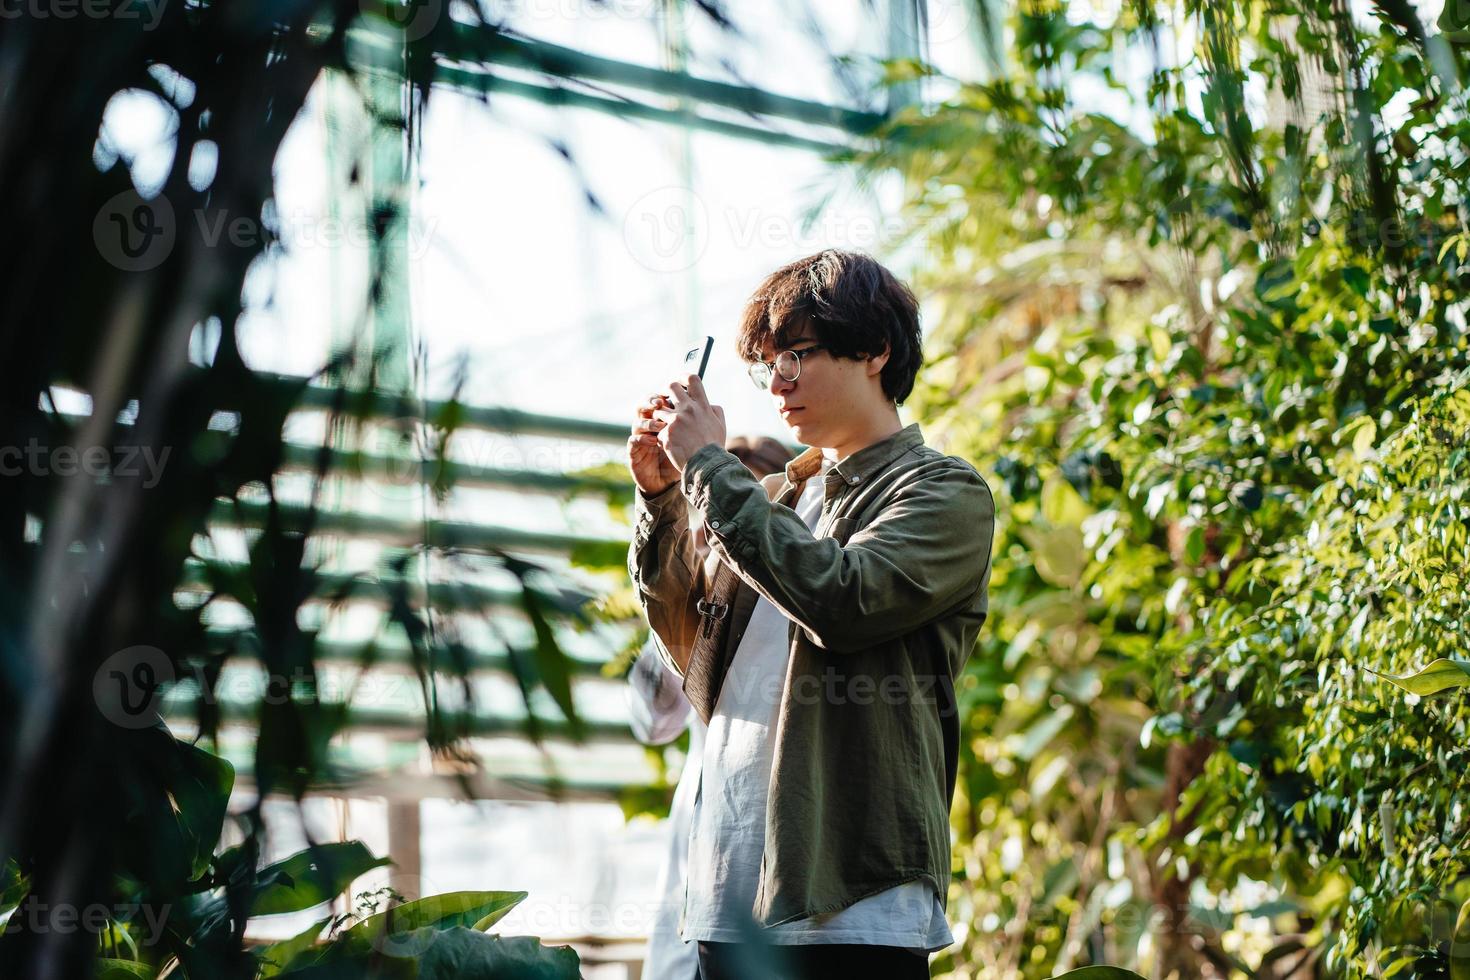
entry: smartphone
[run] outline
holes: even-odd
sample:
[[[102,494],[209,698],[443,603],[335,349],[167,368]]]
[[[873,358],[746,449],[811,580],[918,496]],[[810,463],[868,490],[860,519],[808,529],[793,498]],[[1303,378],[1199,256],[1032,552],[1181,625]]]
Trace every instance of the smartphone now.
[[[681,377],[688,374],[696,374],[703,381],[706,368],[711,354],[714,340],[712,336],[706,336],[700,345],[687,350],[683,358]]]

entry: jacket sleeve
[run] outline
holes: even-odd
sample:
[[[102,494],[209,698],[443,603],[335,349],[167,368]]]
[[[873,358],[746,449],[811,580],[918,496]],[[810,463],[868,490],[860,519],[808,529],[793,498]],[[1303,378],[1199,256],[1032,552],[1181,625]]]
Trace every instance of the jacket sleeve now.
[[[879,515],[842,544],[832,538],[817,538],[794,510],[773,504],[737,458],[712,445],[699,449],[686,465],[681,483],[685,496],[707,524],[711,547],[759,592],[799,626],[816,646],[837,653],[851,652],[893,640],[974,601],[988,581],[995,515],[994,501],[988,486],[971,465],[954,457],[940,456],[905,473],[891,490]]]
[[[637,593],[639,604],[659,642],[659,654],[671,670],[682,678],[683,672],[671,651],[679,651],[686,664],[700,623],[696,603],[704,594],[702,564],[689,525],[688,507],[677,482],[660,494],[648,497],[635,488],[634,525],[628,560],[628,570]]]

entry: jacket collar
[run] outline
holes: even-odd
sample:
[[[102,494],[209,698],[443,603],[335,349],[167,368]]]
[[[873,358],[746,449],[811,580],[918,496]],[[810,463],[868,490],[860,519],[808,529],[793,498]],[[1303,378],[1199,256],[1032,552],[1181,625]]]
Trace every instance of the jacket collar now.
[[[918,423],[914,422],[887,437],[848,456],[831,467],[826,478],[829,484],[835,482],[851,486],[862,484],[906,451],[925,443]],[[819,471],[823,460],[823,450],[819,447],[811,447],[786,464],[785,475],[789,486],[801,483]]]

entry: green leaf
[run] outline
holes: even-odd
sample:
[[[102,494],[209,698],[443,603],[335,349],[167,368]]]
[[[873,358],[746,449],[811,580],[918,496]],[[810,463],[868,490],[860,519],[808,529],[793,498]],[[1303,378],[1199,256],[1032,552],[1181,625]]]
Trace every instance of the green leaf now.
[[[312,960],[279,976],[293,980],[360,980],[365,977],[383,980],[400,977],[432,980],[580,980],[580,958],[570,946],[543,946],[536,937],[501,937],[458,926],[444,931],[425,927],[396,935],[390,941],[373,943],[353,930],[343,934]]]
[[[1449,689],[1470,686],[1470,661],[1457,659],[1439,658],[1415,673],[1399,676],[1380,674],[1383,678],[1406,691],[1419,696],[1432,695]]]
[[[370,938],[385,933],[396,934],[423,928],[439,930],[462,927],[483,931],[499,920],[529,895],[523,891],[459,891],[431,896],[405,903],[374,915],[353,926],[349,931]]]
[[[0,915],[13,910],[25,896],[29,889],[29,880],[21,874],[18,866],[13,859],[7,859],[0,873]]]
[[[1342,276],[1345,283],[1356,293],[1360,296],[1366,296],[1369,288],[1370,278],[1365,270],[1356,266],[1347,266],[1342,271]]]
[[[544,946],[534,937],[499,937],[463,928],[455,928],[447,931],[433,933],[433,942],[418,961],[421,980],[580,980],[580,959],[570,946]]]
[[[1377,436],[1377,429],[1375,423],[1370,419],[1364,419],[1353,434],[1352,447],[1355,457],[1360,460],[1368,459],[1372,454]]]
[[[1466,901],[1460,908],[1454,933],[1448,952],[1450,980],[1470,980],[1470,901]]]
[[[1187,563],[1191,565],[1198,565],[1204,557],[1206,544],[1205,530],[1201,525],[1194,525],[1187,534],[1185,545],[1185,558]]]
[[[259,975],[261,980],[279,975],[302,953],[313,948],[323,928],[332,920],[329,916],[316,922],[292,938],[269,945],[261,951],[261,969]]]
[[[1016,756],[1027,761],[1032,759],[1051,743],[1071,719],[1075,713],[1075,708],[1069,704],[1063,704],[1057,709],[1048,711],[1024,733],[1013,737],[1013,750]]]
[[[1025,528],[1022,532],[1032,547],[1036,571],[1048,583],[1064,588],[1071,588],[1078,583],[1086,566],[1088,558],[1080,528],[1071,525],[1046,529],[1036,528]]]
[[[250,916],[302,911],[329,901],[347,889],[353,881],[368,870],[393,863],[389,858],[376,858],[360,840],[317,845],[262,870],[261,880],[268,883],[257,892],[250,908]]]
[[[1078,525],[1089,515],[1090,509],[1076,490],[1061,474],[1055,474],[1047,478],[1041,492],[1042,515],[1051,526]]]
[[[122,787],[130,812],[128,834],[134,844],[124,856],[129,872],[141,880],[168,889],[181,889],[186,882],[197,880],[207,872],[220,837],[235,776],[233,768],[227,760],[178,739],[161,726],[120,735],[129,742],[138,777]]]
[[[93,976],[95,980],[150,980],[156,975],[154,969],[144,962],[109,958],[97,958]]]

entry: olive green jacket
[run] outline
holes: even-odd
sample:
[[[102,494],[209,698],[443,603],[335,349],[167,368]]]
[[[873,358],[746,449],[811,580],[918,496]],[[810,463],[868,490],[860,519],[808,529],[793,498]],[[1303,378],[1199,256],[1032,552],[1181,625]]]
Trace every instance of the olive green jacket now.
[[[762,485],[734,455],[711,443],[690,457],[679,482],[652,498],[636,492],[634,535],[628,565],[649,623],[666,648],[689,658],[683,687],[703,719],[711,716],[724,672],[743,634],[759,593],[789,618],[790,656],[779,708],[755,918],[768,927],[832,911],[909,880],[927,879],[946,903],[951,864],[949,814],[956,778],[959,726],[954,687],[987,614],[995,508],[990,488],[969,463],[927,447],[916,423],[836,463],[826,474],[822,515],[813,531],[792,508],[807,480],[822,466],[821,449],[808,449]],[[691,532],[690,519],[704,521],[710,554],[702,557]]]

